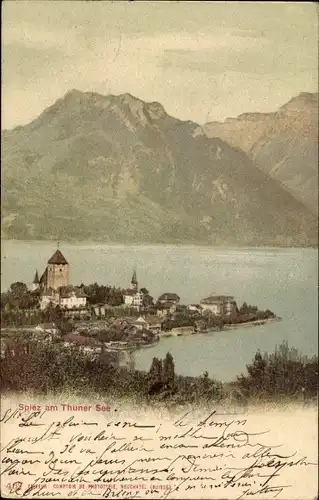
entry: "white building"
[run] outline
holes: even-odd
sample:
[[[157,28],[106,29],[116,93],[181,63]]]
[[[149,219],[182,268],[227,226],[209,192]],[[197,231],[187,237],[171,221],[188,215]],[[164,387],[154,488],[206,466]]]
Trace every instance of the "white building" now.
[[[48,289],[42,293],[40,300],[40,310],[44,310],[51,305],[55,307],[59,305],[60,297],[59,293],[56,291],[52,289]]]
[[[147,329],[149,328],[149,324],[145,319],[145,318],[141,316],[131,324],[140,330]]]
[[[164,317],[165,317],[170,314],[174,314],[176,311],[177,307],[175,303],[169,301],[165,301],[167,302],[157,305],[157,316]]]
[[[218,316],[225,315],[230,315],[237,310],[237,306],[236,302],[233,296],[211,296],[201,300],[200,304],[204,313],[205,311],[209,311],[213,314]]]
[[[79,289],[78,288],[74,288],[70,290],[62,290],[61,294],[60,295],[60,302],[59,304],[62,309],[73,309],[82,308],[82,309],[86,308],[87,298],[85,294]]]
[[[145,318],[148,325],[148,329],[154,332],[155,333],[157,333],[161,331],[161,323],[157,316],[149,316]]]
[[[105,317],[107,311],[113,310],[121,306],[117,306],[113,307],[108,304],[95,304],[93,307],[94,312],[97,317]]]
[[[54,334],[58,333],[58,329],[55,324],[56,323],[41,323],[34,329],[38,332],[49,333],[54,335]]]
[[[177,305],[180,301],[180,297],[175,293],[164,293],[159,297],[157,302],[160,304],[164,304],[168,302],[170,302]]]
[[[187,307],[187,309],[191,312],[196,312],[201,314],[202,312],[202,306],[197,304],[189,304]]]
[[[123,296],[124,304],[125,306],[134,308],[138,310],[142,307],[143,303],[143,295],[141,292],[131,289],[129,289],[124,292]]]
[[[74,287],[63,287],[57,291],[52,289],[48,289],[44,291],[41,295],[40,302],[40,309],[44,310],[50,305],[54,307],[58,306],[62,309],[69,310],[86,309],[87,299],[86,295],[78,288]]]

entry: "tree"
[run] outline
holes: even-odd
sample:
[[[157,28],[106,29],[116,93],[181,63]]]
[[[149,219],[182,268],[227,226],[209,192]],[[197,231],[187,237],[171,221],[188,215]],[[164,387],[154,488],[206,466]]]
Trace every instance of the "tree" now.
[[[244,314],[249,312],[249,310],[248,306],[246,302],[244,302],[240,308],[240,313]]]
[[[257,351],[253,362],[251,365],[247,365],[247,370],[250,376],[250,377],[254,379],[256,389],[262,392],[264,388],[265,380],[265,375],[267,364],[265,360],[261,354],[260,351]]]
[[[10,294],[7,292],[3,292],[5,293],[1,293],[1,310],[8,309],[6,310],[10,310]]]
[[[248,376],[242,376],[238,378],[238,387],[242,390],[244,395],[248,397],[267,398],[273,399],[291,397],[298,398],[307,396],[308,399],[313,399],[317,397],[318,357],[309,358],[301,355],[297,349],[289,348],[287,342],[283,342],[272,354],[265,353],[263,355],[258,351],[255,356],[253,363],[247,366]]]
[[[160,392],[163,386],[162,375],[163,370],[162,367],[162,360],[157,359],[159,358],[154,357],[152,362],[148,376],[149,382],[149,389],[148,393],[150,394],[154,394]]]
[[[174,386],[175,372],[175,368],[173,358],[171,354],[167,353],[163,363],[163,378],[162,378],[164,385],[168,388],[172,389]]]
[[[210,379],[207,371],[205,371],[202,376],[196,378],[195,386],[194,388],[196,392],[196,397],[201,401],[207,402],[211,400],[219,400],[222,396],[222,387],[220,383],[216,383],[214,380]]]
[[[20,296],[28,293],[28,289],[27,285],[22,282],[16,282],[10,285],[10,293],[12,293],[14,295]]]
[[[2,298],[1,305],[1,309],[5,303],[8,311],[11,308],[24,309],[28,309],[33,308],[37,305],[38,301],[38,294],[34,292],[29,291],[26,284],[20,282],[16,282],[11,285],[9,291]]]
[[[68,333],[72,332],[73,328],[73,322],[69,320],[62,320],[60,324],[58,325],[62,336],[67,334]]]

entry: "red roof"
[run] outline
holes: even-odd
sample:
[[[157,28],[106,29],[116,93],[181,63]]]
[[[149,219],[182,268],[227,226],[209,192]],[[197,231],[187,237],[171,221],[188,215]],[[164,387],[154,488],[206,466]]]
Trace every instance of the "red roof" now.
[[[59,249],[57,249],[51,258],[48,260],[48,264],[58,264],[56,265],[64,264],[62,265],[68,264],[68,263],[63,255]]]

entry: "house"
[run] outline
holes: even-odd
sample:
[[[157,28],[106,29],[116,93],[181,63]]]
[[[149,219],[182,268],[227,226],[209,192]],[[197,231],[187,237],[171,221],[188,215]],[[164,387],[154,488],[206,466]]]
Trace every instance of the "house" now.
[[[129,338],[132,336],[134,336],[136,333],[141,331],[141,328],[140,328],[132,323],[133,324],[125,324],[127,325],[123,326],[122,333]]]
[[[127,307],[131,307],[140,310],[143,304],[143,294],[140,292],[133,289],[127,289],[123,294],[124,305]]]
[[[63,287],[59,289],[60,295],[59,305],[63,309],[71,310],[82,309],[86,309],[87,297],[81,289],[77,287]]]
[[[237,305],[235,301],[233,296],[226,296],[220,295],[218,296],[210,296],[202,300],[201,300],[200,304],[204,313],[209,310],[212,314],[219,316],[224,315],[230,315],[237,311]]]
[[[40,297],[40,301],[39,306],[40,304],[40,309],[43,310],[47,309],[50,305],[54,307],[58,306],[60,301],[60,297],[59,292],[51,288],[48,288],[42,293]]]
[[[65,310],[70,316],[77,313],[84,314],[88,314],[87,307],[87,298],[80,288],[68,286],[69,287],[60,287],[58,291],[52,288],[48,288],[44,290],[40,297],[40,309],[44,310],[51,305],[52,307],[60,306],[60,308]]]
[[[163,303],[157,305],[157,315],[161,317],[165,317],[169,314],[174,314],[176,311],[176,304],[169,301],[167,301]]]
[[[83,352],[89,354],[99,354],[102,350],[102,344],[95,339],[91,337],[87,337],[77,334],[72,333],[66,334],[63,338],[64,346],[68,347],[71,346],[79,348]]]
[[[180,301],[180,297],[175,293],[163,293],[158,299],[158,303],[163,304],[167,302],[169,302],[173,303],[177,305]]]
[[[153,332],[156,333],[160,332],[162,327],[160,322],[157,316],[152,315],[145,317],[147,324],[148,322],[148,329]]]
[[[139,318],[132,323],[132,325],[136,327],[136,328],[140,330],[147,329],[149,328],[149,324],[148,323],[144,318],[145,317],[140,316]]]
[[[188,305],[187,306],[187,310],[191,312],[196,312],[200,314],[202,314],[202,309],[203,309],[201,305],[199,304],[190,304]]]
[[[175,293],[163,293],[158,299],[157,304],[156,302],[157,315],[160,316],[164,317],[168,314],[172,314],[176,311],[178,303],[179,305],[180,297]]]
[[[99,304],[95,304],[92,306],[93,308],[94,313],[96,317],[105,317],[106,313],[106,311],[112,309],[112,306],[107,305],[109,304],[104,304],[103,303]]]
[[[40,323],[35,329],[35,331],[40,332],[52,334],[57,334],[59,330],[58,329],[55,323]]]
[[[83,306],[78,306],[80,307],[73,307],[69,309],[64,310],[63,313],[66,318],[75,318],[80,319],[87,320],[91,319],[91,310]]]

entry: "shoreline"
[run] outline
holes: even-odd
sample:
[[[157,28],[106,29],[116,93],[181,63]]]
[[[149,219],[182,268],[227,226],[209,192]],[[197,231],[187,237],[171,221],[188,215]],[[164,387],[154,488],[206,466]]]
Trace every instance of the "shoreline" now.
[[[176,329],[169,330],[165,332],[161,332],[160,338],[166,338],[180,336],[186,336],[200,334],[204,334],[216,332],[221,332],[225,330],[230,330],[234,329],[245,328],[264,325],[269,323],[273,323],[282,321],[282,317],[276,317],[272,318],[269,318],[240,323],[235,323],[223,326],[223,328],[215,327],[208,328],[204,330],[200,330],[196,331],[193,327],[181,327],[181,330],[178,330],[178,326]],[[183,332],[182,328],[185,328],[185,332]]]
[[[163,331],[157,333],[157,340],[150,343],[143,343],[139,345],[130,345],[128,343],[124,346],[119,340],[119,345],[108,346],[104,346],[104,349],[108,351],[118,351],[137,350],[143,348],[149,348],[155,345],[163,338],[186,336],[219,332],[226,330],[230,330],[265,325],[265,324],[274,323],[282,321],[281,317],[270,318],[234,324],[224,325],[223,328],[215,327],[208,328],[204,330],[195,330],[195,328],[191,326],[183,327],[176,327],[171,330]],[[17,326],[15,327],[1,327],[2,338],[6,337],[5,333],[18,333],[19,331],[30,332],[30,333],[35,331],[35,326]]]
[[[201,247],[206,248],[231,249],[234,250],[238,249],[243,250],[272,250],[277,251],[290,249],[293,250],[309,249],[318,250],[318,245],[298,245],[300,246],[282,245],[275,246],[264,244],[259,245],[244,243],[243,244],[237,243],[209,243],[201,242],[197,243],[189,241],[181,242],[160,242],[156,243],[148,241],[143,242],[131,241],[119,241],[97,240],[59,240],[60,244],[70,245],[85,246],[89,245],[92,246],[98,245],[113,246],[137,246],[135,247],[149,246],[154,247],[159,246],[192,247],[197,248]],[[3,243],[42,244],[56,244],[56,240],[52,239],[41,239],[43,240],[35,239],[30,240],[20,239],[13,239],[1,238]]]
[[[229,330],[259,326],[271,323],[274,323],[282,321],[282,317],[275,317],[262,320],[258,320],[237,324],[225,325],[224,328],[209,329],[202,331],[196,331],[191,327],[181,327],[180,331],[177,326],[176,329],[169,330],[158,334],[158,340],[154,342],[148,344],[144,344],[139,346],[126,346],[122,348],[118,347],[112,348],[108,350],[117,351],[130,351],[134,352],[140,349],[150,348],[156,345],[163,339],[174,337],[178,337],[183,336],[183,337],[201,334],[205,335],[209,333],[222,332],[225,330]]]
[[[223,329],[220,331],[224,330],[226,330],[237,329],[243,327],[249,327],[258,326],[270,323],[278,322],[282,321],[282,317],[276,317],[272,318],[269,318],[261,320],[249,321],[251,322],[237,323],[228,325],[224,325]]]
[[[203,335],[213,333],[252,327],[283,321],[281,317],[272,318],[257,320],[248,322],[225,325],[222,328],[214,327],[196,331],[193,326],[185,327],[177,327],[170,330],[158,332],[156,340],[149,343],[142,343],[139,345],[126,343],[124,346],[120,340],[118,345],[104,345],[103,349],[108,352],[118,352],[129,351],[134,352],[141,349],[150,348],[158,344],[163,339],[174,337],[183,337],[201,334]],[[7,337],[6,333],[16,333],[20,330],[27,332],[34,332],[34,327],[21,327],[5,328],[1,328],[2,339]]]

